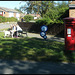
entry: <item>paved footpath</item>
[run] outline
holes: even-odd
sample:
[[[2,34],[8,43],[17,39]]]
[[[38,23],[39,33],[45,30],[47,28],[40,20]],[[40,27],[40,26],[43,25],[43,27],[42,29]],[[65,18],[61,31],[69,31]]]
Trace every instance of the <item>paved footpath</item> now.
[[[61,42],[65,42],[65,39],[63,38],[58,37],[54,37],[54,35],[47,35],[47,39],[56,41]],[[27,33],[28,37],[34,37],[43,39],[40,35],[40,34],[31,33]]]
[[[0,74],[75,74],[75,63],[61,63],[47,62],[42,62],[28,61],[24,61],[10,60],[1,60],[0,58]]]

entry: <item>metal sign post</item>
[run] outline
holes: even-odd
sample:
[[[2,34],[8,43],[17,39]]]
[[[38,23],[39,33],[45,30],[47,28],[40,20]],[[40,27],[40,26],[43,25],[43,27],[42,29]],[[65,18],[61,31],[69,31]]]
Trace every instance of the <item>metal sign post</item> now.
[[[42,27],[41,25],[41,29],[40,36],[42,37],[46,40],[47,39],[46,32],[48,29],[49,28],[45,25],[43,25]]]

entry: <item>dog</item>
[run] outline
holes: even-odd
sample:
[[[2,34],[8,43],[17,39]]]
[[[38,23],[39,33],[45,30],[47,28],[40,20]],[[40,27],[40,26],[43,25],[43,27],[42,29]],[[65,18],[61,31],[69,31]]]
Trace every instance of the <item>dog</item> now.
[[[4,32],[4,38],[6,38],[6,36],[12,36],[13,39],[13,36],[14,32],[12,30],[8,31],[4,31],[6,30],[2,31]]]

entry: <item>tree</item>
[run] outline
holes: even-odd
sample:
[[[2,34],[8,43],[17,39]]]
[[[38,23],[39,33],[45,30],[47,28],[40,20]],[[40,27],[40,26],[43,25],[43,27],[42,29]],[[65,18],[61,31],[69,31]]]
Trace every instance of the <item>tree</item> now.
[[[68,4],[72,3],[70,2],[72,1],[68,1]]]
[[[57,6],[53,7],[55,8],[49,9],[46,13],[45,15],[44,13],[44,17],[46,18],[50,17],[49,18],[54,22],[60,21],[61,22],[64,17],[68,17],[68,13],[65,12],[69,9],[68,5],[69,4],[64,1],[63,0],[60,4],[58,1]]]
[[[20,13],[24,13],[19,9],[18,9],[15,7],[14,9]]]
[[[20,7],[20,10],[27,11],[28,15],[30,13],[33,13],[34,8],[32,7],[35,5],[35,1],[26,1],[26,4],[25,5]]]
[[[41,15],[43,18],[43,16],[49,9],[54,7],[54,1],[27,1],[26,3],[28,4],[23,6],[22,5],[21,9],[26,10],[27,10],[28,13],[33,13],[31,12],[36,13],[37,13]]]

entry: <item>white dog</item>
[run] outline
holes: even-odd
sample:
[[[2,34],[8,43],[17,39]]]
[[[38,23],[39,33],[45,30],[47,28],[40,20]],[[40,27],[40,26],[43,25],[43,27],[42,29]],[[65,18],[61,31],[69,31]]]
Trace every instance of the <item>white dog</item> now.
[[[12,30],[10,31],[5,31],[4,29],[3,33],[4,31],[4,38],[7,36],[12,36],[13,39],[13,37],[14,32]]]

